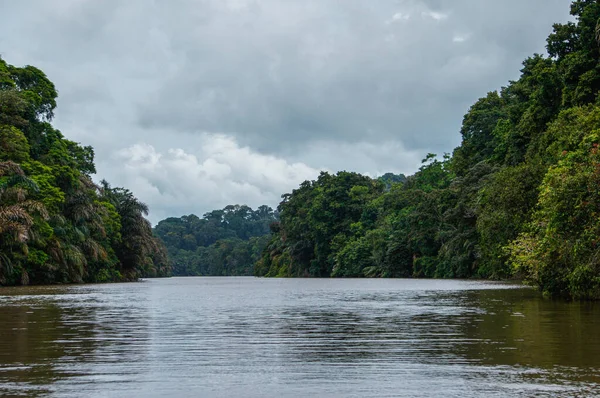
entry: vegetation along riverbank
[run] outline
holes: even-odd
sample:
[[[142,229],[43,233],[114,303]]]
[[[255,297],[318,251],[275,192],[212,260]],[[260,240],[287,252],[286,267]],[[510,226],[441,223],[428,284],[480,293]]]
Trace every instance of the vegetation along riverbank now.
[[[359,276],[469,278],[474,277],[495,278],[524,277],[550,296],[583,299],[600,299],[600,135],[600,6],[597,1],[581,0],[572,2],[571,9],[575,22],[555,25],[547,40],[547,56],[536,54],[524,60],[520,78],[480,98],[465,115],[461,131],[462,143],[452,154],[439,157],[428,155],[417,173],[388,189],[379,181],[354,173],[321,174],[316,181],[308,181],[284,197],[279,207],[280,221],[274,225],[272,238],[255,267],[256,276]]]
[[[555,24],[547,40],[547,55],[534,54],[523,62],[520,78],[478,99],[463,118],[461,145],[445,156],[426,155],[418,172],[406,178],[389,174],[377,179],[351,172],[321,173],[315,181],[306,181],[285,196],[275,212],[266,205],[254,210],[246,206],[231,206],[204,215],[165,219],[153,231],[144,216],[148,209],[125,188],[114,188],[104,181],[95,185],[90,177],[94,172],[93,149],[68,140],[51,125],[57,92],[42,71],[30,66],[19,68],[0,60],[0,284],[10,284],[133,280],[141,276],[170,276],[171,268],[162,240],[167,246],[177,275],[244,275],[294,277],[398,277],[527,279],[548,296],[576,299],[600,299],[600,97],[600,5],[594,0],[577,0],[570,5],[574,22]]]
[[[144,217],[149,209],[126,188],[113,187],[106,180],[96,185],[90,177],[95,171],[93,148],[66,139],[51,123],[56,105],[57,92],[54,85],[41,70],[31,66],[21,68],[10,65],[0,58],[0,285],[88,282],[129,281],[144,276],[158,276],[170,274],[170,267],[163,244],[153,236],[150,224]]]

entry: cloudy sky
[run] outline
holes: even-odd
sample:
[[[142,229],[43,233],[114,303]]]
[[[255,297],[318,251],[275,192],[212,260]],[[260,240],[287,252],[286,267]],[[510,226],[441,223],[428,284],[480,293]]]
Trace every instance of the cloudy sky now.
[[[97,179],[105,178],[115,186],[126,186],[151,207],[150,221],[156,222],[166,217],[192,213],[199,214],[230,204],[277,205],[281,194],[318,175],[319,170],[350,170],[374,176],[389,172],[412,174],[428,152],[447,153],[460,143],[459,129],[463,114],[476,99],[518,77],[521,61],[532,53],[542,52],[553,22],[568,21],[569,0],[86,0],[0,0],[0,54],[9,64],[39,66],[56,85],[60,95],[54,123],[68,138],[96,148]]]

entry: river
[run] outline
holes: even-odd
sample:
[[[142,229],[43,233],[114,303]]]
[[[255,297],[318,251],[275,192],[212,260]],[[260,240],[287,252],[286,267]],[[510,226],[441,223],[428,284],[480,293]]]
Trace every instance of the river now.
[[[450,280],[193,278],[154,279],[126,284],[0,288],[0,396],[57,397],[416,397],[593,396],[600,393],[600,304],[542,300],[534,290],[508,284]]]

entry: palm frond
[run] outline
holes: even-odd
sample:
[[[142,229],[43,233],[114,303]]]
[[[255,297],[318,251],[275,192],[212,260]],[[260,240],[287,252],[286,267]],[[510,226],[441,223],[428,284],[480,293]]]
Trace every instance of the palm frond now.
[[[4,162],[0,162],[0,176],[4,176],[13,174],[20,175],[24,176],[24,173],[21,167],[16,163],[12,161],[2,161]]]

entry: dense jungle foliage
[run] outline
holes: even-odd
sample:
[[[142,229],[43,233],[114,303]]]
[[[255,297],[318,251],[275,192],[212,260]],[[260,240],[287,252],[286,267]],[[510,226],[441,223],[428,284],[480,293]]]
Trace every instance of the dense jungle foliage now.
[[[148,208],[127,189],[111,187],[105,180],[97,186],[89,176],[95,172],[93,149],[68,140],[50,124],[56,104],[57,92],[53,84],[42,71],[32,66],[14,67],[0,58],[0,285],[87,282],[128,281],[143,276],[162,276],[170,272],[166,251],[160,241],[153,236],[150,224],[145,218]]]
[[[163,241],[166,246],[173,265],[173,276],[247,276],[253,274],[253,265],[259,258],[270,239],[270,224],[278,220],[277,214],[269,206],[261,206],[256,210],[244,205],[230,205],[221,210],[215,210],[205,214],[202,219],[194,215],[190,215],[177,218],[168,218],[158,223],[154,229],[154,233]]]
[[[576,22],[556,24],[547,40],[547,56],[536,54],[524,61],[520,78],[478,100],[465,115],[461,131],[462,143],[452,154],[439,159],[434,155],[427,156],[418,172],[386,190],[383,183],[355,173],[341,172],[334,175],[323,173],[314,181],[307,181],[285,196],[279,206],[280,221],[272,226],[272,238],[253,271],[259,276],[494,278],[523,277],[538,286],[547,295],[579,299],[600,299],[600,126],[600,6],[598,0],[576,0],[570,7]]]

